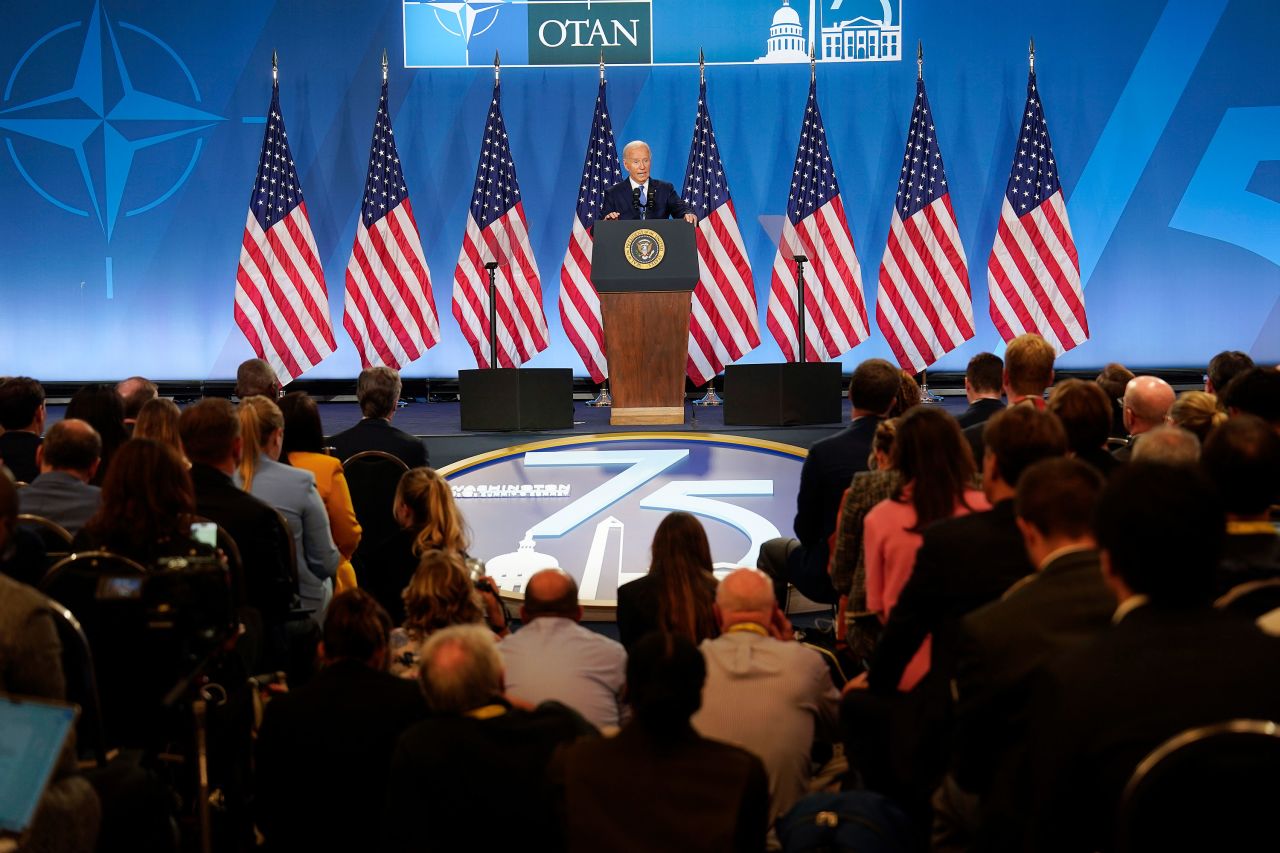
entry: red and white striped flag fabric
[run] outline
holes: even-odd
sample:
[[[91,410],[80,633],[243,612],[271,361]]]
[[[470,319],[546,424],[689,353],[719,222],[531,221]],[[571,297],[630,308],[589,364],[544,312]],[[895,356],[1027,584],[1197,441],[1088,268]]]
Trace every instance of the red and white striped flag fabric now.
[[[994,245],[988,261],[988,280],[990,292],[990,314],[1004,342],[1026,333],[1040,334],[1061,354],[1087,340],[1089,336],[1078,261],[1034,70],[1029,74],[1027,99]]]
[[[621,179],[614,137],[607,109],[605,83],[602,79],[598,91],[571,233],[560,275],[561,280],[559,307],[563,328],[595,383],[603,382],[609,375],[604,351],[603,332],[598,296],[591,282],[593,243],[592,227],[599,214],[608,190]]]
[[[428,269],[399,160],[388,110],[388,84],[384,79],[376,115],[361,214],[346,272],[346,294],[343,324],[361,356],[362,367],[385,365],[399,370],[415,360],[439,341],[439,326]]]
[[[805,270],[805,315],[806,359],[810,361],[832,360],[867,339],[869,332],[858,261],[849,229],[816,97],[816,79],[811,81],[791,184],[787,214],[773,268],[766,323],[788,362],[799,360],[796,268],[794,257],[802,254],[807,260]]]
[[[291,381],[336,351],[323,272],[286,134],[279,102],[278,83],[274,83],[259,164],[242,241],[235,291],[234,318],[258,357],[270,363],[283,383]]]
[[[706,99],[706,83],[700,83],[698,110],[684,182],[683,199],[699,218],[697,240],[699,256],[699,281],[692,298],[687,374],[697,387],[706,384],[728,364],[737,360],[759,344],[758,312],[751,271],[716,141]]]
[[[966,256],[959,235],[932,115],[923,80],[919,77],[887,245],[880,268],[876,320],[902,368],[917,374],[974,335],[974,322]]]
[[[452,311],[474,353],[478,367],[517,367],[547,347],[548,335],[538,270],[529,240],[527,224],[500,106],[500,85],[495,82],[490,109],[488,113],[466,228],[454,276]],[[489,353],[489,281],[485,263],[496,262],[496,359]]]

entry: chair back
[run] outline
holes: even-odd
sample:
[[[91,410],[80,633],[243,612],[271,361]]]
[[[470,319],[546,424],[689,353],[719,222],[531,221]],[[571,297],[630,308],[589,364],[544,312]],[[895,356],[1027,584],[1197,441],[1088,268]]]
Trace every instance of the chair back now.
[[[50,519],[37,515],[24,513],[17,516],[17,524],[34,532],[41,540],[48,558],[50,566],[69,555],[71,550],[70,546],[73,538],[69,531]]]
[[[1178,850],[1256,850],[1259,839],[1275,837],[1274,807],[1280,800],[1280,727],[1273,721],[1241,719],[1189,729],[1165,741],[1140,762],[1125,787],[1119,807],[1116,849],[1124,853]]]
[[[342,463],[351,495],[354,510],[362,529],[361,543],[376,544],[399,529],[393,513],[394,497],[401,477],[409,467],[396,456],[382,451],[364,451],[351,456]],[[353,558],[359,578],[360,560],[360,548]]]
[[[48,604],[54,620],[61,646],[61,661],[66,687],[66,699],[82,708],[77,724],[77,748],[81,755],[91,754],[100,768],[106,765],[108,747],[92,651],[87,637],[81,625],[72,612],[56,600],[48,599]]]

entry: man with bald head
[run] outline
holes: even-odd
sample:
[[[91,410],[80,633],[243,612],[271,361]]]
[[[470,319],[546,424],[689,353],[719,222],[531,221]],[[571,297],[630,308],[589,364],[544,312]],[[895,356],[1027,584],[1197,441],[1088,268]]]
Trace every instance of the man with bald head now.
[[[701,735],[743,747],[762,759],[770,779],[770,825],[806,793],[813,771],[810,755],[815,738],[828,743],[836,738],[839,697],[820,654],[793,640],[777,602],[769,576],[758,570],[742,568],[734,571],[717,586],[715,610],[721,635],[700,645],[707,667],[702,706],[690,721]]]
[[[616,729],[622,722],[626,653],[621,644],[579,625],[583,612],[578,600],[578,588],[573,578],[559,569],[546,569],[533,575],[526,586],[520,614],[523,627],[500,643],[499,650],[505,666],[507,693],[513,698],[535,705],[548,700],[555,700],[573,709],[601,730]]]
[[[98,509],[101,502],[100,488],[90,484],[101,462],[102,443],[99,435],[91,425],[80,419],[63,419],[50,428],[43,442],[36,450],[36,459],[40,474],[30,485],[19,492],[20,512],[46,518],[58,524],[74,536]]]
[[[610,188],[606,193],[601,210],[601,218],[605,220],[633,220],[682,218],[691,224],[696,224],[697,218],[672,184],[650,177],[651,152],[647,143],[638,140],[627,143],[624,148],[622,160],[629,177]]]
[[[1122,402],[1123,410],[1123,422],[1130,438],[1130,443],[1114,451],[1113,456],[1120,461],[1130,461],[1133,450],[1133,439],[1165,423],[1166,417],[1176,398],[1175,392],[1167,382],[1155,376],[1140,375],[1128,382]]]

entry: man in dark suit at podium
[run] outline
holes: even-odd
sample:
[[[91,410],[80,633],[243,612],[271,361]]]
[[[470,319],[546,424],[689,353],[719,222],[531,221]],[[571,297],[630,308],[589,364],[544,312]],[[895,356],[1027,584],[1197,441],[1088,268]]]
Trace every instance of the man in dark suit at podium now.
[[[696,224],[697,218],[680,196],[673,185],[650,177],[651,154],[648,144],[642,141],[632,141],[623,148],[623,164],[630,177],[608,189],[601,211],[603,220],[625,219],[629,220],[682,218],[691,224]]]

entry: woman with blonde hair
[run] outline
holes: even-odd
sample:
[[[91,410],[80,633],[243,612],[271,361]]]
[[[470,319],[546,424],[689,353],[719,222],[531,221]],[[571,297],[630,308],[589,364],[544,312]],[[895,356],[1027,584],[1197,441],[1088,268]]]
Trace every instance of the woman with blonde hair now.
[[[403,625],[392,632],[390,647],[392,659],[391,672],[410,679],[417,675],[418,654],[426,640],[437,631],[450,626],[466,624],[485,624],[488,617],[492,621],[493,607],[472,581],[464,557],[457,551],[431,549],[423,553],[417,568],[402,594],[404,616]],[[505,618],[495,630],[496,637],[506,633]]]
[[[328,514],[317,488],[315,474],[278,462],[283,448],[284,418],[278,406],[264,396],[251,396],[242,400],[238,409],[243,443],[242,462],[237,477],[242,488],[280,511],[289,525],[295,545],[298,588],[302,610],[310,612],[314,621],[323,625],[324,613],[332,596],[332,578],[336,575],[341,556],[333,541]]]
[[[1213,394],[1202,391],[1187,391],[1180,394],[1171,407],[1166,419],[1169,424],[1181,427],[1197,435],[1202,444],[1213,430],[1228,419],[1228,415],[1220,405],[1218,398]]]
[[[171,399],[156,397],[146,402],[139,411],[132,434],[132,438],[146,438],[155,440],[172,448],[183,461],[190,467],[190,463],[186,459],[179,433],[178,425],[181,412],[179,408]]]

